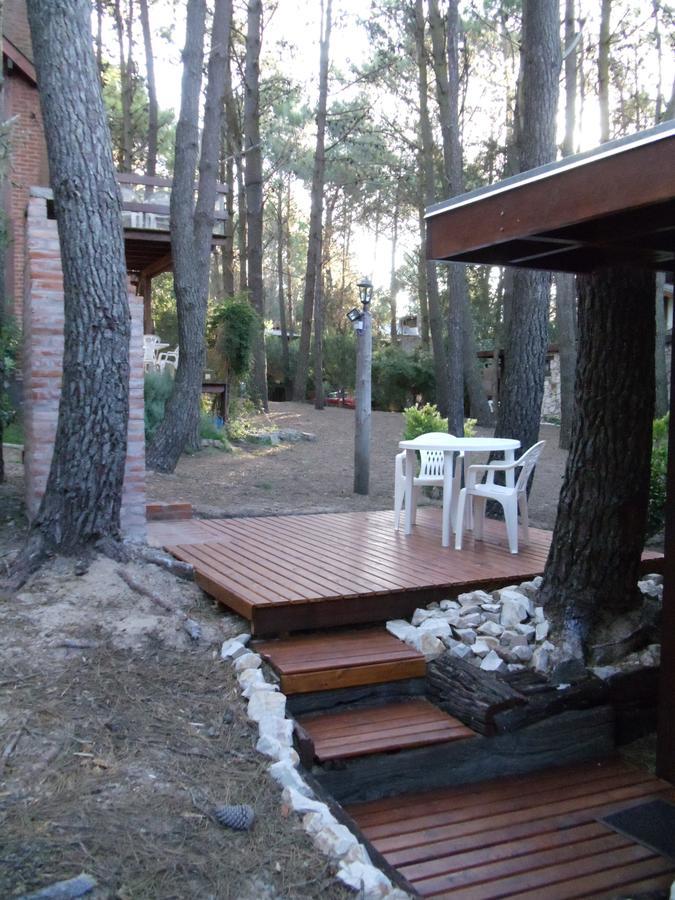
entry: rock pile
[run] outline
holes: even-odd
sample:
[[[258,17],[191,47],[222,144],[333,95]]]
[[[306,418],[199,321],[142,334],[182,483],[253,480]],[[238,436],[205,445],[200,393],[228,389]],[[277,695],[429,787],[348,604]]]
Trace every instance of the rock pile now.
[[[553,668],[555,646],[549,639],[550,625],[537,598],[542,579],[538,577],[533,580],[500,589],[490,593],[480,590],[462,594],[455,599],[446,599],[415,611],[411,621],[393,620],[387,622],[387,630],[422,653],[428,661],[449,650],[452,655],[467,661],[486,671],[515,671],[530,668],[545,675]],[[638,584],[644,596],[659,600],[662,592],[662,576],[648,575]]]

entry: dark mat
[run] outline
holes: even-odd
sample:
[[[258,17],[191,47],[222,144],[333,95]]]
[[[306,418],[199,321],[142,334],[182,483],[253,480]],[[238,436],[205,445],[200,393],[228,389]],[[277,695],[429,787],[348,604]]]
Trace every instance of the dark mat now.
[[[663,800],[657,799],[621,811],[599,819],[603,824],[664,856],[675,860],[675,805]]]

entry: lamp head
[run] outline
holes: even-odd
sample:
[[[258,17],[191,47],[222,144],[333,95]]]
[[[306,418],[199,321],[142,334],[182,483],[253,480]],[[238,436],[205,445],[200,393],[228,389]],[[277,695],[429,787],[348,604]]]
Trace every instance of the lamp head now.
[[[366,276],[357,283],[357,287],[359,291],[359,297],[361,302],[365,308],[372,301],[373,286],[370,280]]]

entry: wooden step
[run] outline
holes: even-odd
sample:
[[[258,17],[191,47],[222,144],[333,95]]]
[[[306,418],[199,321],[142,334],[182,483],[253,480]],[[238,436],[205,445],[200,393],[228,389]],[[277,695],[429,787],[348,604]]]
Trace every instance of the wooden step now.
[[[344,759],[456,741],[476,736],[472,730],[425,699],[418,699],[367,708],[359,708],[332,713],[323,713],[302,717],[296,721],[301,743],[311,742],[314,757],[321,763],[340,759]]]
[[[382,628],[369,628],[357,630],[296,637],[256,643],[252,646],[279,673],[281,689],[286,695],[336,689],[423,677],[427,671],[424,656]]]

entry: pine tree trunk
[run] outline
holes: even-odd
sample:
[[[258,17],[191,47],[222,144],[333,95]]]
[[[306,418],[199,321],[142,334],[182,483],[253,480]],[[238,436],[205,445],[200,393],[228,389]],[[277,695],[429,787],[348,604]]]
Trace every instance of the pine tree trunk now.
[[[156,172],[158,141],[158,106],[154,68],[154,63],[148,5],[148,0],[139,0],[139,6],[144,44],[146,67],[146,76],[148,96],[148,139],[146,169],[146,175],[155,176]],[[152,194],[152,186],[148,186],[145,191],[148,195]]]
[[[276,218],[277,232],[277,286],[279,315],[281,338],[282,360],[284,383],[287,390],[289,386],[290,369],[289,346],[289,339],[286,315],[284,278],[284,238],[285,234],[283,210],[284,200],[284,185],[283,180],[280,176],[277,186]]]
[[[293,394],[293,399],[297,401],[305,401],[314,304],[320,247],[323,206],[323,194],[325,171],[325,139],[330,39],[332,27],[332,0],[321,1],[321,30],[319,80],[319,94],[316,119],[317,131],[311,191],[311,202],[307,259],[303,303],[303,311],[299,349],[297,357]]]
[[[121,199],[112,162],[111,142],[96,69],[91,30],[91,6],[87,0],[59,0],[51,3],[29,0],[27,5],[38,80],[60,244],[64,285],[64,339],[63,378],[54,451],[46,489],[32,530],[45,546],[72,553],[82,545],[103,538],[118,538],[121,498],[126,454],[129,405],[129,348],[130,320],[121,215]]]
[[[450,411],[448,364],[448,352],[454,365],[461,364],[461,331],[452,333],[458,345],[446,348],[435,262],[428,262],[425,267],[426,295],[428,306],[428,316],[436,382],[437,404],[442,415],[449,417],[449,427],[456,427],[457,420],[461,420],[463,429],[463,405],[457,406],[457,398],[453,394],[454,406]],[[424,40],[425,25],[423,0],[416,0],[411,22],[415,42],[418,76],[420,151],[420,167],[424,180],[424,196],[421,203],[429,205],[437,199],[435,186],[433,140],[428,108],[428,81],[426,52]],[[420,213],[421,254],[425,256],[426,232],[423,206]]]
[[[511,308],[505,316],[506,334],[503,382],[495,435],[520,439],[522,452],[537,441],[544,387],[544,375],[548,338],[548,322],[550,291],[550,274],[517,269],[513,274],[513,290]],[[559,6],[557,0],[525,0],[523,7],[523,32],[521,54],[517,138],[520,171],[541,165],[555,158],[555,131],[561,51],[559,31]]]
[[[655,408],[654,412],[655,418],[661,418],[667,414],[669,407],[668,384],[665,349],[666,333],[666,327],[664,305],[664,290],[666,279],[665,273],[657,273],[656,278],[655,301],[655,325],[656,329],[655,348]]]
[[[167,404],[165,415],[146,454],[147,465],[159,471],[173,472],[183,449],[199,449],[199,406],[205,358],[205,336],[211,248],[225,82],[225,58],[228,52],[232,9],[231,0],[215,0],[201,146],[197,198],[194,202],[194,175],[199,149],[198,115],[204,53],[204,38],[206,11],[205,0],[188,0],[180,117],[177,125],[174,176],[170,210],[172,251],[180,353],[172,394]]]
[[[395,205],[393,213],[391,237],[390,280],[389,300],[390,312],[390,338],[392,346],[396,345],[398,341],[397,293],[398,289],[398,284],[396,272],[396,257],[398,238],[399,208],[399,194],[397,188]]]
[[[262,262],[263,224],[263,185],[259,103],[260,99],[259,84],[259,70],[262,18],[262,0],[249,0],[248,9],[244,87],[244,136],[246,204],[248,245],[247,250],[249,299],[258,316],[253,343],[253,384],[255,393],[264,410],[268,412],[267,373],[264,328],[264,307]]]
[[[600,116],[600,142],[605,144],[610,138],[609,115],[609,69],[610,47],[610,23],[612,0],[601,0],[601,17],[598,50],[598,100]]]
[[[634,609],[638,601],[637,578],[645,531],[650,470],[651,433],[654,392],[653,346],[655,325],[653,311],[654,275],[638,270],[615,268],[578,276],[579,310],[579,343],[576,388],[576,409],[572,440],[551,548],[539,597],[555,626],[554,641],[562,640],[563,655],[581,656],[596,639],[597,628]]]

